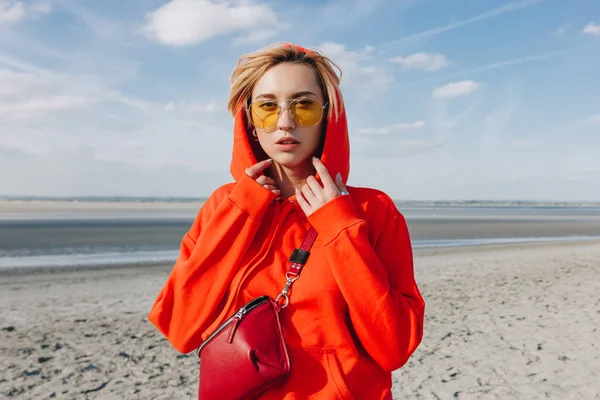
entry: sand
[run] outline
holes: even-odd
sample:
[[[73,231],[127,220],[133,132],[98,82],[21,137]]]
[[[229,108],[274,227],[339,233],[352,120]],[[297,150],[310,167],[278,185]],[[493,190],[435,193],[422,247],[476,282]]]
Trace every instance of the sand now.
[[[394,373],[394,395],[398,399],[600,399],[600,242],[585,243],[538,244],[417,251],[415,257],[417,279],[427,303],[425,333],[421,346],[405,366]],[[198,359],[175,351],[145,318],[170,266],[69,272],[0,277],[0,398],[47,399],[194,399],[197,391]]]

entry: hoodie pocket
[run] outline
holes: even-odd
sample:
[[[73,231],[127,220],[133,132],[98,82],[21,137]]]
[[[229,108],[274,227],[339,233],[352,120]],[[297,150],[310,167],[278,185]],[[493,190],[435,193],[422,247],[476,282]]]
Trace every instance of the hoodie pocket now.
[[[341,399],[348,400],[355,400],[346,384],[341,370],[339,361],[335,351],[331,350],[324,350],[323,353],[324,359],[330,380],[335,384],[339,393]]]
[[[282,386],[273,392],[273,396],[267,398],[272,399],[281,399],[293,393],[291,398],[317,400],[325,399],[330,400],[355,400],[344,380],[338,357],[334,349],[312,348],[289,348],[289,352],[291,361],[291,373],[287,382]]]

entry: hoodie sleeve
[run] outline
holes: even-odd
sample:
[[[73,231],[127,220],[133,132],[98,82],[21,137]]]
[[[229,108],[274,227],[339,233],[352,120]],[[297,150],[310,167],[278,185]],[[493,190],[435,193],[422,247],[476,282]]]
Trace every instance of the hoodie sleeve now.
[[[390,199],[385,210],[377,211],[386,213],[385,225],[379,230],[376,241],[372,244],[369,240],[366,220],[362,219],[357,210],[351,196],[340,196],[325,205],[309,216],[309,221],[325,241],[325,253],[339,287],[348,305],[350,317],[357,336],[364,348],[383,369],[393,371],[405,364],[422,340],[425,305],[414,278],[412,247],[406,221]]]
[[[212,326],[222,307],[221,302],[239,263],[244,255],[260,224],[261,219],[275,195],[261,186],[245,174],[235,185],[229,194],[216,191],[200,210],[190,229],[184,236],[181,243],[180,254],[166,282],[157,297],[149,314],[148,318],[178,351],[186,353],[196,349],[201,343],[203,337]]]

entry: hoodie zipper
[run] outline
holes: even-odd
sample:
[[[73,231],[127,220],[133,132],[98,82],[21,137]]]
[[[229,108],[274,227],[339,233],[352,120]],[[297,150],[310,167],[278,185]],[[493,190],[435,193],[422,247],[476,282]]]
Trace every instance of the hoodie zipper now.
[[[217,328],[214,333],[212,333],[196,351],[197,355],[199,356],[204,347],[230,325],[233,321],[237,319],[236,327],[245,315],[254,309],[268,301],[269,297],[267,296],[261,296],[251,301],[242,307],[232,316]]]

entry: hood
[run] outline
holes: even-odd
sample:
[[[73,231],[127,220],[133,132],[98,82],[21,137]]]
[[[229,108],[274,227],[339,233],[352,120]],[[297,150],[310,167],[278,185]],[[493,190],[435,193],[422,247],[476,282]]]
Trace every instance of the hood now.
[[[350,154],[349,139],[345,107],[341,107],[344,109],[339,113],[338,119],[334,116],[328,117],[326,126],[325,139],[321,160],[328,169],[333,178],[339,172],[341,175],[344,183],[346,183],[349,175],[350,159]],[[241,178],[247,168],[267,158],[259,143],[251,138],[251,134],[247,128],[245,112],[242,108],[236,114],[234,124],[234,136],[232,158],[230,166],[230,172],[233,178],[237,181]],[[308,52],[308,50],[295,46],[304,51]],[[340,105],[342,105],[342,100],[339,96]]]

